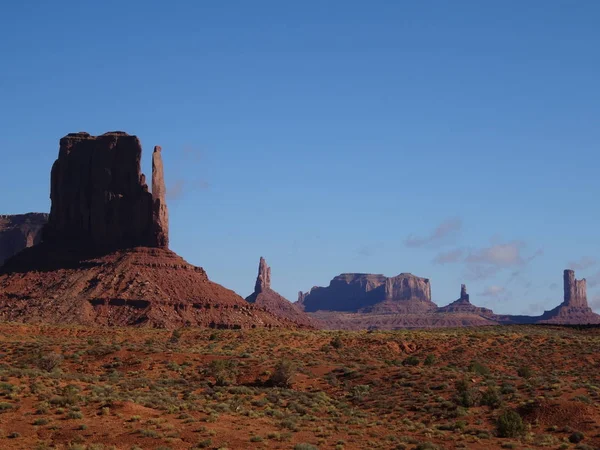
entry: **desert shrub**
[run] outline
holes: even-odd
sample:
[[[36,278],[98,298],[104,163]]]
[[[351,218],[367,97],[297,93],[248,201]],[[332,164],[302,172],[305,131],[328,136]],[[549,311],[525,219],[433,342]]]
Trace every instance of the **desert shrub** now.
[[[306,443],[299,443],[294,446],[294,450],[318,450],[318,447],[316,447],[310,444]]]
[[[516,392],[516,389],[512,384],[508,383],[503,383],[501,387],[501,394],[505,395],[510,394],[512,394]]]
[[[577,432],[573,432],[569,437],[569,441],[576,444],[582,441],[584,438],[585,437],[583,433],[579,432],[575,431]]]
[[[63,360],[64,359],[62,355],[57,353],[47,353],[49,354],[40,355],[37,361],[37,364],[40,369],[50,372],[59,367]]]
[[[337,349],[341,349],[343,347],[343,343],[340,337],[338,335],[331,340],[330,344],[333,348]]]
[[[416,356],[412,355],[403,360],[402,364],[406,366],[415,366],[419,365],[419,360]]]
[[[518,376],[526,379],[531,377],[533,374],[533,372],[531,368],[527,366],[521,366],[523,367],[519,367],[517,371]]]
[[[226,386],[236,382],[238,372],[237,365],[237,361],[233,360],[228,360],[220,359],[218,360],[214,360],[210,363],[208,371],[209,375],[215,378],[215,382],[217,386]]]
[[[370,386],[368,385],[358,385],[353,387],[351,391],[351,398],[357,401],[362,401],[369,392],[370,390]]]
[[[473,372],[483,376],[486,376],[490,374],[490,371],[488,367],[476,361],[472,361],[469,366],[468,368],[469,372]]]
[[[434,444],[429,442],[424,442],[426,443],[421,443],[416,446],[415,449],[416,450],[440,450],[440,447]]]
[[[500,437],[507,437],[512,438],[517,437],[521,435],[525,432],[525,426],[520,415],[516,412],[512,410],[504,410],[500,415],[497,420],[497,432]]]
[[[424,361],[424,365],[429,366],[430,366],[436,363],[436,359],[435,355],[431,354],[429,354]]]
[[[289,360],[283,359],[278,362],[273,372],[268,381],[268,385],[278,387],[290,388],[293,378],[296,372],[296,368],[294,364]]]
[[[495,386],[489,386],[487,390],[483,394],[480,401],[480,405],[489,407],[495,409],[501,406],[502,400],[498,390]]]
[[[474,406],[479,402],[481,396],[480,392],[473,388],[471,384],[468,380],[465,379],[456,381],[456,393],[454,397],[455,403],[466,408]]]
[[[9,403],[4,402],[0,402],[0,413],[13,409],[13,405]]]

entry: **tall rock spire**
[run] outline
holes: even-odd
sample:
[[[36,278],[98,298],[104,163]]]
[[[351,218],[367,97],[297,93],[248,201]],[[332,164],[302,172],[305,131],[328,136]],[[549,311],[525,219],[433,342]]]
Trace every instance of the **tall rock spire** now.
[[[153,210],[153,225],[156,242],[159,247],[168,247],[169,240],[168,229],[169,231],[168,211],[166,201],[166,190],[164,178],[164,172],[161,152],[162,150],[160,146],[155,146],[152,158],[152,188]]]
[[[255,286],[255,293],[259,293],[263,292],[271,287],[271,270],[263,257],[260,257],[259,267],[258,274]]]
[[[575,272],[568,269],[564,271],[564,300],[563,304],[566,306],[588,308],[586,288],[586,279],[578,280],[575,277]]]
[[[466,284],[461,284],[461,288],[460,299],[461,300],[468,302],[470,301],[469,299],[469,295],[467,292]]]

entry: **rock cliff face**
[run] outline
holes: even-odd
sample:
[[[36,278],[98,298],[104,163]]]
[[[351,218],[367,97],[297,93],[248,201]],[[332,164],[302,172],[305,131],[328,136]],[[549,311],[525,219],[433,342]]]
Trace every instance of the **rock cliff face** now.
[[[339,275],[332,279],[328,287],[314,287],[308,292],[304,294],[300,293],[297,304],[307,312],[323,311],[408,313],[413,312],[422,312],[434,309],[436,306],[431,300],[430,280],[405,273],[389,278],[382,275],[349,273]]]
[[[576,280],[574,271],[568,269],[564,271],[563,279],[564,281],[564,299],[562,304],[550,311],[545,312],[536,322],[540,323],[573,324],[600,324],[600,315],[594,313],[588,304],[587,300],[586,283],[586,279]]]
[[[41,242],[43,226],[47,223],[48,218],[48,214],[40,213],[27,213],[29,214],[11,215],[0,215],[0,267],[9,258],[24,249],[37,244]]]
[[[83,133],[69,134],[60,141],[59,156],[51,171],[51,214],[43,232],[44,241],[13,256],[0,269],[0,320],[32,322],[119,326],[128,325],[167,328],[198,326],[217,328],[295,327],[294,323],[247,302],[234,292],[210,281],[202,268],[193,266],[168,249],[168,214],[160,146],[155,148],[153,155],[152,194],[148,190],[144,176],[140,171],[141,147],[138,138],[122,132],[113,132],[96,137]]]
[[[49,220],[43,235],[44,241],[55,246],[72,246],[98,253],[107,252],[117,249],[140,246],[168,248],[168,216],[165,200],[165,189],[160,147],[156,148],[153,157],[152,193],[150,193],[140,166],[142,149],[138,138],[123,132],[109,132],[97,137],[81,132],[69,134],[60,140],[59,156],[52,168],[50,197],[52,204]]]
[[[575,277],[575,272],[572,270],[565,270],[563,275],[564,281],[564,299],[563,306],[574,307],[588,308],[586,279],[578,280]]]
[[[274,315],[291,321],[302,327],[315,328],[320,328],[318,321],[310,317],[297,306],[286,299],[275,291],[271,289],[271,269],[267,264],[264,258],[260,257],[258,273],[253,294],[247,297],[246,301],[257,306],[263,308]]]

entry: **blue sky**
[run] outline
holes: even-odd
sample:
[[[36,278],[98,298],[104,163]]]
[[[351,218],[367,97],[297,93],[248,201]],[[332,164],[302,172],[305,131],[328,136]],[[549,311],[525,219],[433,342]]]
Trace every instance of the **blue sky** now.
[[[63,1],[59,3],[40,1],[6,2],[0,6],[0,109],[2,166],[0,212],[49,211],[49,172],[58,150],[58,139],[69,132],[123,130],[139,136],[145,149],[144,171],[149,174],[152,145],[162,145],[170,200],[172,249],[206,270],[211,278],[245,296],[252,291],[260,255],[272,266],[274,288],[291,300],[314,285],[324,285],[341,272],[410,273],[431,278],[433,299],[442,306],[458,297],[461,282],[466,282],[473,302],[501,312],[539,313],[562,302],[562,269],[572,266],[590,282],[588,297],[600,306],[600,207],[600,151],[600,3],[593,1],[422,1],[326,1],[119,2]]]

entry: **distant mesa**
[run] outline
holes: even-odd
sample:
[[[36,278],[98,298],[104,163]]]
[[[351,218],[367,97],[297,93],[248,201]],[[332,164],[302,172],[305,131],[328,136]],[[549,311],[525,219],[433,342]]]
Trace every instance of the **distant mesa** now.
[[[48,214],[42,213],[26,213],[28,214],[10,215],[0,215],[0,267],[8,259],[22,250],[33,246],[41,242],[42,238],[42,229],[47,222],[48,218]]]
[[[140,168],[142,149],[139,139],[124,132],[109,132],[98,137],[86,133],[71,133],[60,140],[59,155],[51,170],[51,212],[42,232],[42,242],[24,250],[9,259],[0,269],[0,320],[31,322],[116,326],[127,325],[166,328],[193,326],[221,328],[296,327],[293,323],[247,302],[234,292],[210,281],[202,268],[193,266],[168,249],[169,239],[168,214],[161,148],[155,146],[152,158],[152,193]]]
[[[292,303],[276,292],[271,289],[271,269],[267,264],[264,258],[260,256],[259,267],[254,292],[246,298],[246,301],[257,306],[265,309],[274,315],[291,321],[302,327],[315,328],[319,328],[319,324],[317,320],[312,318],[302,311],[297,305]]]
[[[564,301],[558,307],[539,316],[500,315],[495,313],[490,309],[473,305],[467,292],[466,284],[461,286],[460,298],[446,306],[438,308],[431,302],[429,280],[408,274],[402,274],[392,278],[387,278],[382,275],[362,274],[345,274],[335,277],[327,288],[316,287],[305,293],[300,292],[297,304],[313,317],[319,319],[328,329],[401,329],[443,327],[455,327],[518,324],[600,324],[600,315],[595,314],[589,307],[587,301],[585,280],[576,280],[573,270],[564,270]]]
[[[430,311],[436,309],[437,305],[431,301],[431,289],[429,279],[418,277],[408,273],[404,273],[389,278],[382,275],[358,273],[347,273],[335,276],[327,287],[314,287],[309,291],[305,293],[300,292],[297,303],[305,312],[330,311],[371,313],[413,313]]]

